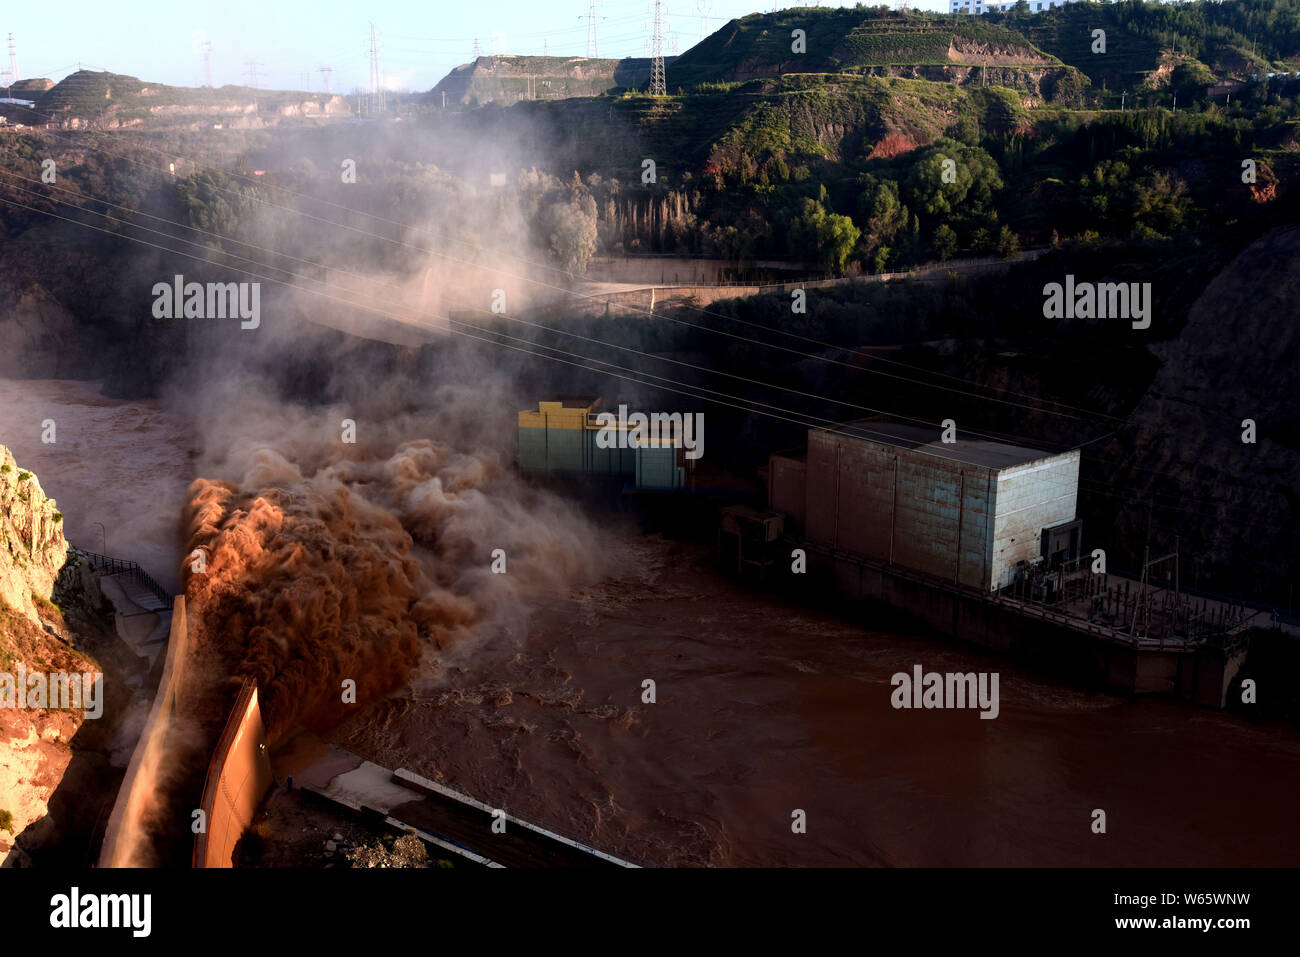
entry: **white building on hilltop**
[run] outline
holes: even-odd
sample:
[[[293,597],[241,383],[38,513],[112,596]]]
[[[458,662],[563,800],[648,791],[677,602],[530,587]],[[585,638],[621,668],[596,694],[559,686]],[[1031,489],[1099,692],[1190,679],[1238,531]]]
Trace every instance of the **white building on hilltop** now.
[[[950,6],[949,13],[982,14],[996,10],[1006,11],[1015,6],[1016,0],[949,0]],[[1027,0],[1027,6],[1032,13],[1062,6],[1077,0]]]

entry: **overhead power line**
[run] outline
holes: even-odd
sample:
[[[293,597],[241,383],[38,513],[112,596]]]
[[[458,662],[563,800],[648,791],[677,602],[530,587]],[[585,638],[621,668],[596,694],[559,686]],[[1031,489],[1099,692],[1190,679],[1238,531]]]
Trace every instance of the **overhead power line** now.
[[[865,365],[807,352],[700,324],[669,315],[659,315],[654,317],[717,335],[817,361],[825,362],[868,374],[876,375],[985,401],[1024,408],[1036,412],[1083,420],[1100,418],[1119,423],[1126,420],[1108,414],[1079,409],[1050,400],[1055,409],[1000,398],[889,373]],[[399,247],[414,250],[454,263],[471,266],[476,265],[436,249],[382,235],[359,227],[315,215],[292,206],[284,206],[260,199],[267,206],[310,219],[321,224],[340,228]],[[831,344],[699,307],[692,307],[693,311],[848,353],[859,359],[865,359],[855,349]],[[321,203],[334,208],[408,230],[438,236],[438,232],[429,228],[420,228],[305,194],[280,186],[274,186],[288,195]],[[969,385],[979,385],[950,376],[873,355],[869,361],[887,364]],[[518,273],[501,270],[504,274],[528,284],[567,293],[564,287]],[[561,274],[563,269],[512,256],[508,256],[518,262]],[[106,154],[139,162],[100,147],[90,147]],[[1007,393],[1041,402],[1038,397],[1008,391]],[[235,173],[233,177],[249,183],[254,182],[251,177]],[[468,242],[443,234],[444,239],[470,246]],[[161,154],[161,150],[142,143],[142,148]],[[633,310],[652,317],[652,310],[642,309]],[[234,191],[218,185],[216,189],[235,195]],[[54,131],[60,135],[73,135],[62,131]]]
[[[292,207],[284,207],[259,198],[258,201],[269,208],[274,208],[304,216],[323,223],[346,229],[376,238],[388,242],[404,246],[409,246],[412,248],[420,249],[422,247],[417,247],[400,241],[394,240],[358,229],[358,228],[345,223],[339,223],[332,220],[325,220],[308,213],[298,210]],[[738,378],[748,382],[770,388],[778,389],[789,392],[798,392],[798,390],[793,390],[782,386],[761,382],[757,380],[743,379],[745,378],[719,372],[718,370],[712,370],[701,367],[696,367],[706,372],[718,374],[728,375],[733,378]],[[639,351],[612,343],[607,343],[600,340],[592,339],[588,337],[576,336],[576,334],[569,334],[610,348],[620,349],[624,351],[635,352]],[[561,334],[566,334],[561,331],[545,325],[534,323],[530,323],[526,320],[519,319],[507,316],[506,318],[512,321],[517,321],[543,329],[549,332],[561,332]],[[1073,447],[1077,449],[1089,445],[1110,437],[1110,433],[1087,441]],[[176,223],[173,221],[166,221],[183,230],[187,229],[198,232],[204,232],[194,227],[188,227],[182,224]],[[234,240],[229,237],[222,237],[218,235],[217,238],[227,239],[226,240],[243,244],[252,248],[262,248],[260,247],[253,247],[249,244],[239,240]],[[1134,468],[1159,474],[1163,474],[1157,469],[1152,469],[1140,466],[1133,465]],[[89,148],[104,152],[110,155],[119,156],[122,154],[114,154],[112,151],[104,150],[100,147],[93,146]],[[866,411],[878,412],[881,414],[892,414],[881,410],[870,409],[862,406],[855,406]],[[769,343],[765,343],[754,340],[747,340],[760,345],[764,345],[777,348],[781,348]],[[1002,437],[996,436],[980,436],[991,439],[995,441],[1006,441]],[[918,422],[924,424],[933,426],[934,423],[923,420],[913,418],[912,421]],[[446,258],[451,259],[456,262],[461,262],[443,254],[439,254],[431,250],[423,250],[435,255],[442,255]],[[839,402],[836,400],[829,400],[838,404],[852,406],[855,404]],[[663,378],[665,377],[652,376],[654,378],[669,382],[676,381]],[[129,161],[144,166],[140,161],[124,157]],[[275,255],[285,255],[272,250],[264,250]],[[837,420],[830,420],[822,419],[821,421],[825,423],[833,423]],[[965,434],[978,436],[978,433],[965,431]],[[713,330],[706,326],[701,328],[710,331],[716,331],[720,332],[720,330]],[[13,173],[7,173],[20,179],[26,179]],[[284,190],[295,195],[303,195],[301,194],[296,194],[291,190]],[[543,346],[541,347],[554,350],[554,347]],[[741,401],[753,402],[754,400],[741,399]],[[475,311],[486,314],[486,310],[480,310]],[[923,385],[934,385],[925,383],[916,383]],[[160,217],[151,217],[159,220],[162,221]],[[248,177],[238,177],[243,179],[248,180]],[[191,242],[187,240],[181,239],[182,242]],[[909,418],[905,416],[895,416],[902,418]],[[44,213],[46,211],[37,210],[35,211]],[[100,230],[103,231],[112,233],[112,231],[106,230]],[[652,358],[664,358],[662,357],[652,356]],[[612,365],[608,363],[600,363],[604,365]],[[285,258],[296,259],[296,257],[287,257]],[[349,272],[346,270],[337,270],[343,272]],[[580,356],[580,358],[591,358],[584,356]],[[148,230],[152,232],[159,232],[155,230]],[[700,387],[692,386],[692,388],[704,388]],[[600,360],[591,359],[594,361],[600,362]],[[95,213],[98,215],[105,215],[101,213]],[[148,228],[136,226],[136,228]],[[246,261],[253,262],[253,260],[243,260]],[[300,262],[306,262],[302,260],[296,260]],[[981,397],[977,396],[977,398],[988,398],[986,397]],[[757,403],[761,405],[767,405],[763,403]],[[345,206],[339,208],[347,209]],[[124,206],[119,208],[127,209]],[[166,235],[160,232],[159,235]],[[189,254],[182,253],[184,256]],[[648,372],[643,374],[650,375]],[[154,152],[160,152],[155,149]],[[65,203],[65,205],[74,205]],[[107,205],[116,205],[110,203]],[[338,204],[329,204],[333,206]],[[133,212],[128,209],[127,212]],[[234,257],[238,259],[243,257]],[[631,370],[635,372],[640,370]],[[1119,422],[1124,420],[1115,420]],[[151,215],[149,214],[140,214],[143,215]],[[64,217],[55,217],[58,218],[66,218]],[[521,341],[529,341],[527,340],[518,340]],[[56,188],[62,189],[60,186]],[[468,263],[466,265],[474,265]],[[684,364],[680,362],[676,364]],[[914,381],[912,380],[904,380],[907,381]],[[707,391],[714,391],[712,390],[704,390]],[[959,391],[957,390],[949,390],[952,391]],[[224,189],[224,187],[217,187]],[[310,199],[311,197],[304,197]],[[57,201],[62,203],[64,201]],[[151,169],[151,167],[145,167]],[[75,220],[69,220],[75,222]],[[174,252],[175,250],[170,250]],[[358,305],[354,303],[353,305]],[[624,368],[618,367],[615,368]]]

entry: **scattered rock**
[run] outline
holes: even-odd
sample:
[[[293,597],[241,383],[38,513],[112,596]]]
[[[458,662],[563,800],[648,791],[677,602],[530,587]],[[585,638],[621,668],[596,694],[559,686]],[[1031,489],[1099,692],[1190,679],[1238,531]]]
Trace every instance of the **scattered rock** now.
[[[406,834],[394,840],[390,851],[381,843],[369,847],[363,846],[348,852],[347,857],[354,868],[429,868],[429,860],[424,843],[413,834]]]

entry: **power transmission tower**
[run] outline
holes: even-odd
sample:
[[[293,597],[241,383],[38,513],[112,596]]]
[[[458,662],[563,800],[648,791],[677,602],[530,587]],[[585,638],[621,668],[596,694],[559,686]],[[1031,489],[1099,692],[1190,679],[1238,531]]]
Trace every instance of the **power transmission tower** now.
[[[378,42],[374,23],[370,21],[370,74],[371,96],[371,112],[383,112],[385,108],[381,76],[378,57]]]
[[[588,59],[598,59],[597,26],[598,21],[607,19],[603,16],[596,16],[596,0],[590,0],[588,14],[584,17],[580,15],[579,19],[588,19],[587,54]]]
[[[332,70],[332,66],[323,66],[317,69],[323,76],[325,93],[329,94],[331,90],[330,82]]]
[[[475,61],[481,57],[481,51],[479,39],[475,36],[473,46],[473,58]]]
[[[666,96],[666,76],[663,56],[664,38],[664,21],[662,13],[662,0],[653,0],[654,17],[651,23],[653,31],[650,40],[650,50],[652,59],[649,94],[653,96]]]
[[[204,40],[202,44],[202,50],[204,63],[205,81],[205,85],[209,88],[213,87],[211,68],[211,55],[212,45],[210,41]]]
[[[705,38],[707,29],[706,22],[713,8],[713,6],[710,0],[697,0],[696,7],[700,17],[700,30],[699,39],[703,40]]]
[[[11,85],[19,79],[16,54],[16,47],[13,33],[8,33],[8,40],[10,64]]]
[[[259,89],[258,81],[257,68],[262,64],[254,59],[245,59],[246,70],[245,74],[249,79],[249,85],[254,89]]]

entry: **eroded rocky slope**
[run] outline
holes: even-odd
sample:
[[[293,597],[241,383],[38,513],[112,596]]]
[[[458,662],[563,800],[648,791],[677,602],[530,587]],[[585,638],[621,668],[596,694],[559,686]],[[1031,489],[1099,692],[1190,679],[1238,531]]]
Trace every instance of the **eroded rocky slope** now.
[[[0,446],[0,537],[3,547],[0,551],[0,601],[38,625],[37,601],[49,601],[55,580],[66,559],[68,546],[62,530],[63,515],[56,509],[56,503],[45,495],[36,476],[20,468],[7,448]]]

